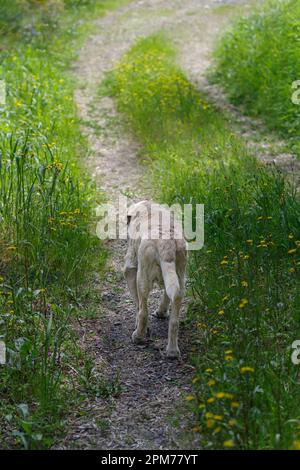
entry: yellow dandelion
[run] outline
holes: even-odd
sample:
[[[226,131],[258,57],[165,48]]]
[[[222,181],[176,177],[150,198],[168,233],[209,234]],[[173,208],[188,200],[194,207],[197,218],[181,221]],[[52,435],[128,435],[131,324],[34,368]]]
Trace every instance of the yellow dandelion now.
[[[244,298],[242,299],[241,300],[239,304],[239,308],[241,308],[241,309],[245,307],[249,302],[248,299]]]
[[[288,250],[288,254],[295,254],[297,250],[295,247],[294,249],[292,249]]]
[[[234,445],[235,445],[233,440],[227,440],[223,442],[223,447],[230,448],[234,447]]]
[[[216,381],[212,379],[207,382],[208,386],[212,386],[216,384]]]
[[[232,400],[234,397],[234,395],[230,393],[225,393],[225,394],[224,398]]]
[[[231,407],[234,408],[239,408],[240,407],[240,403],[235,401],[231,402]]]
[[[225,361],[229,362],[233,360],[233,356],[231,355],[226,355],[224,359],[225,359]]]
[[[195,400],[195,396],[191,395],[187,395],[189,396],[186,396],[186,401],[190,401],[188,402]]]
[[[243,366],[245,367],[241,367],[240,370],[241,374],[252,373],[254,372],[254,368],[249,366]]]
[[[216,428],[215,429],[213,432],[215,434],[219,433],[220,431],[221,433],[222,428],[219,426]]]
[[[223,416],[221,415],[214,415],[214,419],[218,421],[221,421],[223,418]]]
[[[208,419],[206,422],[206,426],[209,428],[210,428],[214,427],[215,423],[216,422],[212,419]]]

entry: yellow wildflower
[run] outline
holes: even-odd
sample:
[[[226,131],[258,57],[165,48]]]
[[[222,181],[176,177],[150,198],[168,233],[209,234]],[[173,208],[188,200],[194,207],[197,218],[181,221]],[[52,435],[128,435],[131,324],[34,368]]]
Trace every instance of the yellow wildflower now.
[[[234,401],[232,402],[231,403],[231,407],[234,408],[239,408],[240,407],[240,403],[239,403],[235,401]]]
[[[223,446],[227,448],[231,448],[235,446],[233,445],[235,445],[233,440],[227,440],[223,442]]]
[[[215,429],[213,432],[215,434],[221,432],[222,428],[219,426],[216,428]]]
[[[248,373],[252,373],[254,372],[254,368],[253,367],[245,366],[240,368],[240,372],[243,374]]]
[[[241,300],[239,304],[239,308],[241,308],[241,309],[245,307],[249,302],[248,299],[244,298],[242,299]]]
[[[206,426],[209,428],[211,428],[215,425],[215,421],[212,419],[208,419],[206,422]]]
[[[220,266],[227,265],[228,264],[228,260],[223,259],[220,264],[222,265]]]
[[[192,401],[196,398],[192,395],[188,395],[187,397],[186,395],[186,401]]]
[[[225,357],[225,361],[229,362],[233,360],[233,356],[231,355],[226,355]]]
[[[214,419],[218,421],[221,421],[223,418],[223,416],[221,415],[214,415]]]

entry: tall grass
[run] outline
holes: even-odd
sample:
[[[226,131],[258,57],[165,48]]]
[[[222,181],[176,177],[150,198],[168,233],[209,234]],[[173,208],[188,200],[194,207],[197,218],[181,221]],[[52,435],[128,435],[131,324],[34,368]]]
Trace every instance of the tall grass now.
[[[100,269],[104,259],[104,254],[92,233],[92,206],[98,201],[94,189],[81,168],[79,157],[84,157],[88,150],[86,140],[81,134],[73,98],[75,84],[68,71],[69,64],[74,58],[76,49],[89,29],[89,20],[119,2],[78,2],[74,0],[55,2],[27,2],[14,0],[1,3],[0,32],[2,43],[0,51],[0,78],[6,81],[6,104],[0,108],[0,338],[6,343],[8,364],[0,367],[0,446],[22,445],[27,448],[49,447],[62,425],[62,418],[76,394],[67,367],[81,355],[72,326],[76,293],[87,274],[92,259],[97,259],[96,267]]]
[[[300,203],[296,192],[279,173],[268,171],[251,156],[241,140],[235,136],[223,116],[188,81],[174,61],[174,50],[161,35],[140,40],[129,52],[117,68],[107,76],[105,85],[108,93],[114,97],[127,125],[135,132],[143,146],[143,153],[152,159],[151,169],[158,199],[167,203],[205,203],[205,244],[202,250],[190,253],[188,292],[191,300],[187,319],[194,333],[193,358],[195,369],[193,394],[186,397],[194,412],[193,431],[199,433],[200,444],[206,448],[229,448],[246,449],[291,448],[299,446],[299,399],[298,370],[291,360],[291,345],[300,335],[299,294]]]
[[[299,40],[300,36],[300,0],[281,0],[279,1],[266,1],[249,16],[236,21],[230,31],[221,38],[220,43],[216,51],[216,66],[213,76],[214,81],[218,82],[228,94],[233,103],[243,106],[243,111],[252,115],[260,116],[271,129],[277,131],[282,137],[290,139],[295,151],[299,153],[299,138],[300,110],[299,105],[292,103],[292,96],[300,86],[292,87],[293,82],[299,80],[300,74]],[[299,98],[299,93],[296,93],[295,98]]]

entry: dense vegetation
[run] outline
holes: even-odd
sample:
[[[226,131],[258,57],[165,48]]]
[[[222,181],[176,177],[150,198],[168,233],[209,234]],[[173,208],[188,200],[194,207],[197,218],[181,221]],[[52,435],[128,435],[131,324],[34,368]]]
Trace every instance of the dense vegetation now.
[[[300,57],[299,51],[300,29],[300,0],[295,0],[265,1],[251,16],[239,19],[221,40],[216,52],[216,69],[213,75],[215,80],[225,89],[233,103],[243,106],[243,111],[249,114],[262,117],[269,128],[278,132],[283,137],[289,139],[294,150],[299,154],[300,150],[299,141],[300,112],[299,97]]]
[[[92,204],[96,203],[93,188],[80,169],[78,157],[87,153],[87,143],[80,133],[79,123],[73,101],[74,82],[68,74],[68,67],[93,15],[99,15],[118,2],[69,0],[61,1],[36,1],[2,0],[0,7],[0,78],[6,82],[6,104],[0,108],[0,339],[6,342],[8,367],[0,366],[0,447],[6,442],[21,442],[25,448],[41,448],[50,446],[61,423],[61,418],[75,396],[69,365],[78,370],[81,366],[81,353],[71,326],[76,303],[77,289],[86,273],[88,263],[94,256],[100,266],[104,256],[90,230]]]
[[[133,130],[143,146],[143,153],[152,159],[151,166],[158,199],[164,202],[205,203],[205,244],[203,250],[191,252],[188,290],[191,300],[188,316],[195,338],[193,362],[196,370],[193,382],[196,392],[186,398],[194,411],[194,432],[199,432],[200,444],[208,448],[291,448],[299,446],[299,404],[300,396],[297,367],[291,363],[291,345],[300,335],[299,303],[300,237],[300,202],[295,190],[279,173],[268,171],[251,156],[241,140],[235,136],[224,118],[188,80],[175,63],[173,49],[162,36],[152,36],[137,43],[125,56],[120,64],[106,79],[105,86],[108,93],[114,96],[127,125]]]

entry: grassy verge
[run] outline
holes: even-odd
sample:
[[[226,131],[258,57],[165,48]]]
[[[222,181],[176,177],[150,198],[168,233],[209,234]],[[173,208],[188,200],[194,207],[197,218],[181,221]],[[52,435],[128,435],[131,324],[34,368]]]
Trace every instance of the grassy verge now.
[[[300,203],[293,188],[277,173],[270,173],[249,154],[241,140],[233,134],[224,117],[190,83],[175,63],[173,48],[160,36],[152,36],[137,43],[124,58],[120,65],[107,77],[105,86],[110,95],[114,96],[127,125],[134,131],[142,144],[145,155],[151,157],[153,177],[158,199],[167,203],[205,203],[205,245],[202,250],[190,253],[189,292],[192,302],[187,316],[195,335],[193,362],[196,370],[193,382],[196,392],[187,398],[194,412],[194,431],[199,433],[200,444],[207,448],[290,448],[299,446],[299,400],[298,369],[291,361],[291,344],[300,334],[299,310],[300,228]]]
[[[299,83],[292,87],[294,81],[299,80],[300,74],[299,44],[300,27],[299,23],[300,5],[299,0],[286,0],[282,1],[266,1],[249,16],[236,21],[231,29],[221,40],[216,52],[216,68],[213,74],[213,80],[220,84],[228,94],[234,104],[243,105],[243,111],[251,115],[260,116],[270,129],[277,131],[280,136],[289,140],[294,151],[299,155],[299,130],[300,118],[299,95]],[[292,100],[292,94],[299,104],[294,104]]]
[[[81,134],[73,98],[75,84],[68,72],[68,68],[80,43],[91,29],[90,20],[122,2],[114,1],[83,1],[69,0],[53,2],[28,2],[11,0],[0,3],[0,28],[1,42],[0,55],[0,78],[6,82],[6,104],[0,107],[0,340],[5,341],[7,349],[7,366],[0,366],[0,446],[22,445],[26,448],[42,448],[51,446],[57,431],[63,427],[63,415],[77,395],[73,385],[69,366],[81,367],[82,355],[72,326],[78,289],[86,276],[92,259],[98,259],[96,269],[101,269],[105,255],[91,232],[92,210],[97,198],[93,188],[80,167],[78,158],[87,154],[87,143]]]

